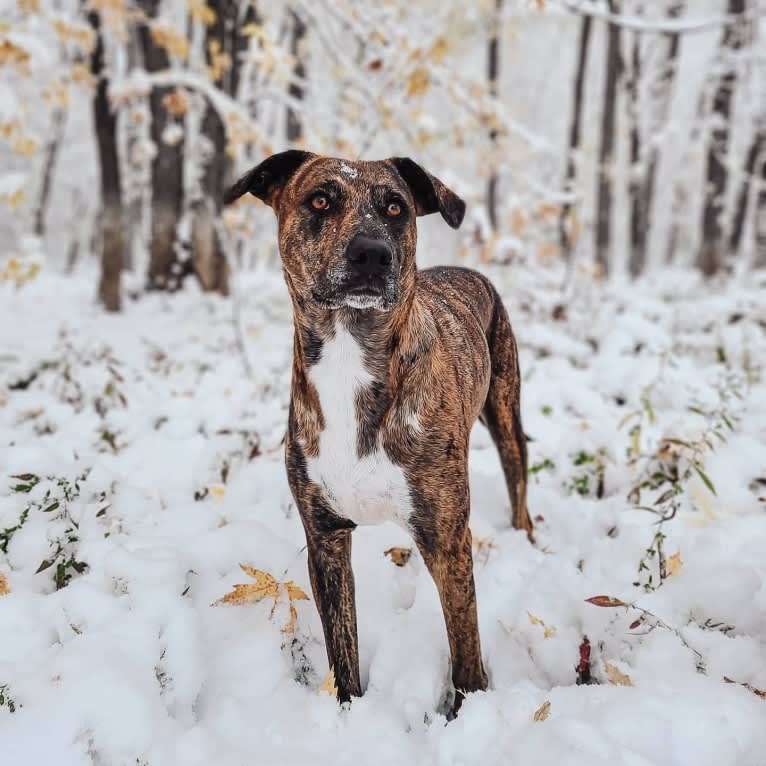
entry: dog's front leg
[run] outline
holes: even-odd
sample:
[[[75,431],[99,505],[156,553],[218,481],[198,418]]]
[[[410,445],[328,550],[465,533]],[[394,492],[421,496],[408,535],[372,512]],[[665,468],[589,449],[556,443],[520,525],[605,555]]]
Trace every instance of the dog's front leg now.
[[[415,538],[422,556],[436,584],[444,614],[450,651],[455,699],[448,718],[456,716],[466,693],[487,689],[488,680],[482,661],[473,570],[472,539],[468,523],[468,488],[466,483],[463,491],[438,490],[428,501],[421,493],[421,507],[412,520]]]
[[[351,563],[351,529],[313,531],[306,529],[309,573],[313,592],[323,628],[329,665],[334,672],[338,701],[343,702],[349,701],[352,696],[361,696],[361,689],[359,669],[358,643],[353,574]]]

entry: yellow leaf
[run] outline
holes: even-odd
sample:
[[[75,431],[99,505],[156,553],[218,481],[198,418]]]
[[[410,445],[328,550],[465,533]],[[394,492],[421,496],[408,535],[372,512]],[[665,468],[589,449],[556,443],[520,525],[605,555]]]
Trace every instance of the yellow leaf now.
[[[432,47],[430,53],[430,58],[437,63],[441,63],[448,53],[449,48],[447,40],[443,37],[437,38]]]
[[[270,615],[272,618],[280,599],[282,592],[286,592],[289,603],[289,619],[286,625],[282,628],[282,632],[291,634],[295,632],[298,614],[294,604],[295,600],[309,600],[308,595],[292,581],[280,583],[269,573],[240,563],[240,568],[247,574],[254,579],[255,583],[235,584],[234,589],[213,604],[233,604],[237,605],[254,604],[268,598],[273,599],[273,603]]]
[[[151,28],[151,35],[155,44],[163,48],[172,56],[184,60],[188,57],[189,51],[189,42],[185,35],[181,33],[173,27],[165,23],[154,23]]]
[[[546,700],[535,712],[533,716],[533,720],[537,722],[545,721],[550,715],[551,702]]]
[[[679,573],[683,565],[679,551],[666,559],[666,573],[668,577],[673,576]]]
[[[309,600],[309,596],[298,586],[292,581],[288,581],[284,584],[290,600]]]
[[[529,617],[530,621],[532,625],[540,625],[543,629],[543,633],[545,639],[550,638],[556,634],[557,628],[554,626],[549,626],[541,619],[537,617],[528,611],[527,613]]]
[[[633,686],[632,682],[629,676],[623,673],[616,667],[605,660],[604,661],[604,665],[608,678],[610,684],[624,686]]]
[[[172,114],[178,116],[184,115],[188,111],[189,105],[189,98],[184,90],[177,88],[164,96],[162,102],[166,110]]]
[[[336,696],[338,691],[336,686],[335,679],[334,669],[331,667],[328,675],[325,680],[319,688],[319,692],[325,692],[334,696]]]
[[[208,485],[208,490],[209,494],[217,500],[222,500],[226,493],[226,489],[224,485],[218,484]]]
[[[418,67],[408,76],[407,96],[409,97],[425,95],[430,85],[430,75],[428,71],[425,67]]]
[[[409,560],[413,549],[405,547],[393,547],[384,551],[384,556],[389,556],[394,564],[402,568]]]
[[[241,605],[257,603],[265,598],[272,598],[276,600],[279,596],[279,584],[271,574],[245,565],[240,564],[241,569],[255,580],[255,583],[236,584],[233,591],[225,595],[215,603],[225,603]]]
[[[37,144],[32,138],[26,137],[20,137],[15,142],[13,150],[16,155],[24,157],[31,157],[35,155],[37,151]]]
[[[52,23],[57,36],[61,42],[72,44],[84,53],[91,53],[95,46],[96,38],[92,28],[84,24],[75,24],[64,21],[60,19],[55,19]]]
[[[81,64],[74,64],[71,69],[70,76],[72,82],[79,84],[89,89],[94,89],[97,84],[97,79],[85,65]]]
[[[59,80],[54,80],[43,90],[43,98],[50,104],[64,109],[68,108],[70,100],[68,88],[66,84]]]
[[[212,26],[215,22],[217,17],[215,11],[211,8],[202,0],[188,0],[188,5],[191,17],[195,21],[203,23],[208,26]]]
[[[10,591],[7,581],[6,577],[4,575],[0,575],[0,596],[7,595]]]
[[[0,198],[13,209],[20,207],[26,200],[26,193],[24,189],[19,189],[12,193],[5,193],[0,195]]]

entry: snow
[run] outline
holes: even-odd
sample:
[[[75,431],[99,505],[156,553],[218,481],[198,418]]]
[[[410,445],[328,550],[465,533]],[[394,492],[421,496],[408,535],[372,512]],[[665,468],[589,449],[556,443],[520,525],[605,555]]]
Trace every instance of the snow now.
[[[242,562],[310,591],[301,525],[286,483],[281,446],[287,415],[292,337],[289,301],[279,273],[265,268],[237,277],[252,377],[246,376],[226,300],[194,292],[129,300],[120,316],[104,316],[93,301],[96,275],[84,269],[68,277],[45,272],[20,289],[0,284],[0,531],[13,527],[28,504],[36,504],[0,559],[10,593],[0,596],[0,686],[16,706],[0,705],[2,761],[15,766],[106,764],[117,766],[284,764],[578,764],[762,766],[766,761],[766,702],[746,687],[766,689],[766,487],[755,480],[766,477],[766,293],[763,277],[705,287],[692,273],[665,273],[650,283],[605,286],[578,274],[562,289],[559,276],[521,266],[488,271],[504,296],[522,350],[524,428],[530,436],[530,467],[551,463],[530,475],[530,509],[537,522],[537,545],[508,527],[509,507],[500,467],[487,433],[478,425],[472,437],[471,466],[475,571],[482,643],[491,689],[468,697],[457,720],[447,725],[444,714],[449,666],[445,632],[436,590],[416,552],[401,569],[382,554],[390,546],[411,546],[405,532],[391,523],[353,533],[363,695],[345,710],[319,688],[328,671],[319,619],[311,601],[299,601],[296,635],[281,632],[289,617],[287,605],[212,606],[245,577]],[[734,428],[703,459],[715,496],[696,473],[684,483],[677,515],[663,525],[665,554],[680,553],[682,567],[653,592],[635,586],[639,562],[657,530],[655,515],[632,507],[626,497],[646,463],[629,464],[630,429],[640,421],[642,452],[655,452],[662,437],[695,440],[706,428],[706,418],[688,409],[719,407],[721,391]],[[89,567],[55,591],[54,567],[35,573],[70,528],[77,539],[68,549]],[[62,492],[48,476],[73,480],[90,468],[66,517],[40,510],[46,490]],[[584,601],[606,594],[648,610],[670,628],[630,625],[641,616],[636,609],[600,608]],[[594,686],[574,684],[582,636],[591,640]],[[594,496],[596,462],[574,464],[580,452],[599,456],[603,469],[603,498]],[[631,687],[609,684],[605,662],[630,678]],[[12,490],[27,473],[43,477],[28,493]],[[589,471],[589,493],[581,496],[572,486]],[[551,709],[546,721],[532,718],[547,700]],[[26,387],[11,386],[39,371]],[[643,492],[642,505],[660,492]]]

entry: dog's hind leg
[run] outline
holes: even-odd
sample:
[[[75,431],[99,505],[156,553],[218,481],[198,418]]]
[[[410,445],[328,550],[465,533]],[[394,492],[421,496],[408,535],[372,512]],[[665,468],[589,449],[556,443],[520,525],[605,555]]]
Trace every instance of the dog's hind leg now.
[[[521,380],[516,343],[507,314],[500,299],[496,294],[493,317],[487,332],[487,337],[491,361],[491,380],[481,419],[487,427],[498,450],[505,477],[512,508],[512,523],[514,528],[525,530],[530,541],[534,543],[533,526],[527,507],[527,452],[526,437],[522,427],[520,409],[520,386]]]

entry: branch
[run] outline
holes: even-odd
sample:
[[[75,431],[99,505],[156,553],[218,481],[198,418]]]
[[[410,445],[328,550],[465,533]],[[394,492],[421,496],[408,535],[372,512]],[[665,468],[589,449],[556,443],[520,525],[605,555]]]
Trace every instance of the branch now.
[[[741,14],[717,16],[702,18],[679,19],[665,18],[658,20],[654,20],[614,14],[586,0],[555,0],[568,11],[589,16],[607,21],[623,28],[643,32],[665,34],[669,33],[680,34],[690,34],[702,32],[732,23],[758,19],[758,13],[757,8]]]

